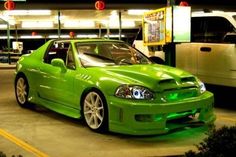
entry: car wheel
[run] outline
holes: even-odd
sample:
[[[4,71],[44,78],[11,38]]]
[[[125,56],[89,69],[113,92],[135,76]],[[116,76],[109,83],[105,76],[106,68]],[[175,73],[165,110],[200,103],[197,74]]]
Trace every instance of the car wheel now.
[[[24,76],[17,76],[15,84],[15,93],[18,104],[22,107],[27,107],[28,103],[28,98],[29,86],[27,80]]]
[[[89,91],[84,98],[83,103],[83,114],[85,121],[89,128],[97,132],[104,132],[108,130],[108,118],[107,105],[104,97],[100,92],[96,91]]]

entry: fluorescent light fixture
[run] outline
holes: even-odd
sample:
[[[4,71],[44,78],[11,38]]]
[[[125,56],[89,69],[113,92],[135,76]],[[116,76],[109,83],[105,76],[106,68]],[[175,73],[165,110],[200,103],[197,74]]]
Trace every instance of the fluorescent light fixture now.
[[[22,16],[29,15],[38,16],[47,15],[51,15],[51,10],[12,10],[8,11],[4,11],[3,14],[6,15]]]
[[[12,19],[8,20],[8,21],[10,25],[15,25],[16,23],[16,21]]]
[[[113,10],[111,13],[111,15],[109,17],[110,20],[115,20],[119,18],[118,14],[116,10]]]
[[[130,9],[132,10],[128,10],[128,15],[142,15],[146,12],[150,10],[144,9],[140,9],[142,10],[136,9]]]
[[[40,39],[44,37],[41,35],[34,35],[36,36],[28,35],[23,35],[19,37],[22,39]]]
[[[65,21],[64,23],[64,27],[70,28],[79,27],[79,21]]]
[[[49,35],[48,38],[58,38],[58,35]]]
[[[56,39],[59,38],[59,36],[57,35],[49,35],[48,38]],[[60,39],[61,38],[70,38],[70,36],[68,35],[60,35]]]
[[[112,34],[108,36],[111,38],[119,38],[119,34]],[[122,33],[121,37],[125,37],[124,33],[123,35]],[[107,33],[105,36],[104,34],[104,37],[108,37]]]
[[[133,21],[122,21],[122,27],[135,27],[135,22]]]
[[[60,21],[62,21],[66,19],[66,16],[62,15],[60,15]],[[58,15],[56,16],[54,16],[54,21],[58,22]]]
[[[76,28],[74,27],[79,28],[94,28],[95,26],[95,25],[94,21],[88,20],[84,20],[82,21],[65,21],[64,23],[64,27],[67,28]]]
[[[5,24],[0,24],[0,29],[7,29],[7,25]]]
[[[77,38],[97,38],[99,36],[95,34],[79,34],[81,35],[76,35]]]
[[[101,21],[99,22],[107,27],[109,25],[109,21],[107,20],[103,20]]]
[[[16,21],[15,21],[14,17],[12,17],[5,15],[0,15],[0,19],[1,19],[7,22],[11,25],[15,25]]]
[[[0,36],[0,39],[7,39],[7,36]],[[12,39],[15,37],[11,36],[8,38]]]
[[[101,21],[101,23],[107,27],[112,28],[118,28],[119,26],[119,21],[113,21],[109,20],[111,21]],[[135,22],[133,21],[123,21],[121,22],[122,28],[131,28],[135,27]]]
[[[23,21],[22,24],[22,28],[52,28],[53,26],[53,22],[51,21]]]
[[[94,27],[95,27],[95,25],[94,21],[84,20],[86,21],[80,21],[79,23],[80,27],[91,27],[89,28]]]

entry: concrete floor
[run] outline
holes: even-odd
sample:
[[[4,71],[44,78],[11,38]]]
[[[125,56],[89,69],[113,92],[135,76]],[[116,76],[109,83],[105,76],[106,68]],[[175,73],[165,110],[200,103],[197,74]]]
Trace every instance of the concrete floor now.
[[[0,151],[4,152],[7,156],[18,155],[20,154],[24,157],[39,156],[44,157],[48,156],[53,157],[72,157],[76,156],[81,157],[104,157],[109,156],[116,157],[125,156],[146,157],[180,155],[191,149],[196,150],[196,144],[199,144],[206,135],[208,128],[203,126],[194,128],[186,128],[165,135],[149,136],[130,136],[112,133],[102,134],[94,133],[85,126],[82,121],[69,118],[58,114],[41,107],[32,110],[19,107],[15,99],[13,83],[13,78],[14,70],[10,69],[1,69],[0,72]],[[235,125],[236,121],[236,110],[230,110],[219,108],[215,108],[215,112],[217,116],[216,127],[218,128],[224,125]]]

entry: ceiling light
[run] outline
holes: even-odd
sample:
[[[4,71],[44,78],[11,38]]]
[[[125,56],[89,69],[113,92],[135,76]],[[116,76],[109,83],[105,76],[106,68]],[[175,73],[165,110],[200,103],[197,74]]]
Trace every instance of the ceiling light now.
[[[68,27],[66,28],[70,27],[69,28],[75,27],[79,27],[79,21],[65,21],[64,23],[64,27]]]
[[[6,36],[0,36],[0,39],[6,39],[9,37]],[[15,37],[11,36],[9,38],[12,39]]]
[[[116,10],[113,10],[110,15],[109,18],[110,21],[118,21],[119,19],[119,18],[118,14]]]
[[[28,35],[23,35],[19,37],[22,39],[39,39],[44,37],[41,35],[34,35],[36,36]]]
[[[108,36],[111,38],[119,38],[119,34],[112,34]],[[122,33],[121,37],[125,37],[124,33],[123,35]],[[104,34],[104,37],[108,37],[107,33],[105,36]]]
[[[7,25],[5,24],[0,24],[0,29],[6,29],[7,27]]]
[[[56,39],[59,38],[59,36],[57,35],[49,35],[48,38]],[[61,38],[70,38],[70,36],[68,35],[60,35],[60,39]]]
[[[7,23],[7,22],[11,25],[15,25],[16,21],[15,21],[14,17],[12,17],[5,15],[0,15],[0,21],[3,21],[0,23]]]
[[[3,14],[6,15],[11,15],[20,16],[25,15],[23,16],[27,15],[31,15],[35,16],[36,14],[36,16],[47,15],[51,15],[51,10],[12,10],[8,11],[4,11]]]
[[[130,9],[132,10],[128,10],[128,14],[131,15],[142,15],[146,12],[150,10],[142,9],[143,10],[134,9]]]
[[[67,28],[76,28],[74,27],[79,28],[94,28],[95,26],[95,25],[94,21],[88,20],[84,20],[82,21],[65,21],[64,23],[64,27]]]
[[[54,15],[54,19],[57,23],[58,22],[58,18],[59,16],[59,20],[62,21],[66,19],[67,17],[63,15],[57,16],[59,15],[55,16]]]
[[[107,27],[112,28],[118,28],[119,26],[119,21],[101,21],[101,23]],[[121,24],[122,24],[122,28],[131,28],[135,27],[135,22],[133,21],[122,21]]]
[[[53,22],[49,21],[23,21],[22,24],[22,28],[52,28],[53,26]]]
[[[16,23],[16,21],[11,19],[8,21],[10,25],[15,25]]]
[[[76,36],[78,38],[97,38],[99,36],[95,34],[81,34]]]

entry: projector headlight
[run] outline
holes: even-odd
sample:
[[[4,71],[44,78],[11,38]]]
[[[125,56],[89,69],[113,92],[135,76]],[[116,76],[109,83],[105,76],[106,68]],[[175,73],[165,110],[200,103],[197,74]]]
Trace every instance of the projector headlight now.
[[[115,96],[122,98],[135,99],[146,99],[148,100],[153,99],[153,94],[150,90],[146,88],[141,86],[131,85],[120,85],[122,86],[118,87],[115,93]]]

